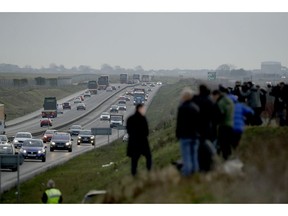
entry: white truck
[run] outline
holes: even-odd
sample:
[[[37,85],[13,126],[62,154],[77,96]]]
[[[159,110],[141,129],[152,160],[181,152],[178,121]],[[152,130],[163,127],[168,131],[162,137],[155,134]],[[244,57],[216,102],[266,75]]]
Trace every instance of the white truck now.
[[[6,120],[4,108],[4,104],[0,104],[0,134],[5,134],[5,120]]]
[[[116,127],[116,128],[120,125],[122,126],[124,122],[123,115],[110,115],[110,128],[112,128]]]

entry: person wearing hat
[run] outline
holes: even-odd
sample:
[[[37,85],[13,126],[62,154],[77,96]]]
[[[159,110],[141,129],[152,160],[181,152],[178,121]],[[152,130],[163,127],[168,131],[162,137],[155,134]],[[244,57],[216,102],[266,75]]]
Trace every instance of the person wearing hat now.
[[[55,188],[55,183],[51,178],[47,183],[47,188],[45,192],[43,193],[42,197],[42,201],[43,203],[52,204],[62,203],[63,200],[61,191],[59,189]]]

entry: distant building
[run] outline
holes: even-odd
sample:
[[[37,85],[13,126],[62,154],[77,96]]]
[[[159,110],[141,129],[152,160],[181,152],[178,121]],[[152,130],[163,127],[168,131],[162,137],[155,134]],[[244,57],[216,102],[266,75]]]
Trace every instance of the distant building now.
[[[261,73],[264,74],[280,74],[281,72],[281,67],[282,69],[281,62],[267,61],[266,62],[262,62],[261,65]]]

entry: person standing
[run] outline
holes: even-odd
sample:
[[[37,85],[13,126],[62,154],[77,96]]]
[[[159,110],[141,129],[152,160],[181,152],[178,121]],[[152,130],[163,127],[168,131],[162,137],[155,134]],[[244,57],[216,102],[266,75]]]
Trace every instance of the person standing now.
[[[127,119],[127,123],[126,125],[128,136],[127,156],[131,158],[131,173],[134,177],[137,173],[137,169],[138,161],[141,155],[143,155],[146,159],[146,167],[148,171],[150,171],[152,167],[152,157],[148,139],[149,133],[149,129],[147,120],[145,116],[145,112],[146,112],[145,108],[143,104],[137,104],[135,113]]]
[[[220,149],[220,151],[224,160],[227,160],[231,154],[232,136],[234,123],[233,118],[234,120],[234,104],[232,100],[224,93],[218,90],[214,90],[212,93],[213,98],[217,106],[217,110],[215,114],[217,118],[218,128],[217,145]]]
[[[59,189],[55,188],[55,183],[51,178],[47,183],[47,190],[43,193],[42,197],[42,201],[43,203],[52,204],[62,203],[63,199],[61,191]]]
[[[176,136],[180,143],[180,148],[182,159],[183,164],[181,172],[184,176],[188,176],[193,173],[199,171],[198,151],[199,145],[199,129],[200,125],[199,116],[199,108],[192,100],[193,96],[193,92],[190,88],[186,87],[181,93],[181,99],[180,104],[178,108],[176,128]]]

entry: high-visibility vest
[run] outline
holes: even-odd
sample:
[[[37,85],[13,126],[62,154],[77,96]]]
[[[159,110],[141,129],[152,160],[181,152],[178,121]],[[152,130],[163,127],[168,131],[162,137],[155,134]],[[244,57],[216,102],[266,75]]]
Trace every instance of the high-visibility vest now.
[[[47,195],[47,203],[50,204],[55,204],[59,203],[59,200],[62,194],[61,194],[60,190],[53,188],[49,189],[48,188],[45,192]]]

